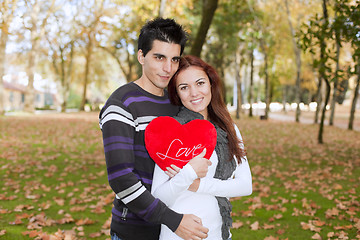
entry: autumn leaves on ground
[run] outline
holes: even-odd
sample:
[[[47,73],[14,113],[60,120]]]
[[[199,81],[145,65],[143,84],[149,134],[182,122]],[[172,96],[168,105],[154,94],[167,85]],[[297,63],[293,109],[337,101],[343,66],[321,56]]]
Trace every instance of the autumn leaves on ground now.
[[[237,123],[243,135],[253,176],[253,192],[252,196],[233,199],[233,240],[282,239],[360,239],[360,133],[327,126],[324,134],[325,144],[319,145],[316,141],[318,126],[270,121],[263,121],[242,117]],[[30,116],[0,117],[0,176],[0,239],[109,239],[109,221],[113,198],[113,194],[107,183],[107,177],[101,135],[98,125],[96,113],[77,113]]]

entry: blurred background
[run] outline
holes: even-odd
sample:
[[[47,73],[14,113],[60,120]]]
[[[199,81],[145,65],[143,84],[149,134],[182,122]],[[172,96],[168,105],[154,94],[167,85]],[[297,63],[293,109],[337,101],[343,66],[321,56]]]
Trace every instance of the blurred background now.
[[[360,12],[359,1],[345,0],[200,0],[150,0],[144,1],[100,0],[0,0],[0,113],[9,115],[19,112],[55,111],[59,112],[80,111],[98,111],[116,88],[139,77],[141,70],[136,58],[138,33],[145,21],[159,16],[173,18],[185,27],[190,38],[184,53],[200,56],[216,68],[223,80],[224,88],[224,97],[230,109],[238,114],[259,115],[266,120],[271,112],[293,112],[293,121],[299,121],[300,112],[311,112],[315,122],[320,121],[322,109],[329,110],[329,125],[333,123],[336,108],[344,109],[349,128],[353,125],[355,113],[359,108],[360,46]]]

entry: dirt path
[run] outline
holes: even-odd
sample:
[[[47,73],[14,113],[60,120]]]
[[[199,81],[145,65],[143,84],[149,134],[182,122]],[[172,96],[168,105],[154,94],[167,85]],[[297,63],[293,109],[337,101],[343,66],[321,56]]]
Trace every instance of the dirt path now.
[[[335,113],[334,126],[344,129],[348,129],[349,118],[350,112],[350,108],[346,106],[337,106]],[[288,111],[287,113],[281,112],[269,112],[269,120],[295,122],[295,111]],[[315,117],[315,112],[309,111],[302,111],[300,117],[300,123],[309,124],[313,124]],[[357,109],[355,113],[355,117],[353,126],[353,130],[360,131],[360,109]],[[330,111],[326,111],[325,125],[329,125]],[[263,115],[263,111],[259,110],[252,111],[255,116]],[[318,124],[321,118],[321,113],[319,113],[319,117]]]

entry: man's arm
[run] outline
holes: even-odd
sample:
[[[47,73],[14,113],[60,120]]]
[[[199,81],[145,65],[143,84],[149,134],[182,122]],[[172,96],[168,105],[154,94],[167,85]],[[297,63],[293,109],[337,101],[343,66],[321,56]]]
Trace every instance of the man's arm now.
[[[147,158],[147,152],[134,142],[135,137],[136,125],[132,115],[129,110],[120,103],[108,103],[100,113],[100,126],[102,130],[105,156],[108,174],[108,178],[109,184],[115,193],[117,199],[124,203],[128,209],[139,217],[148,222],[158,224],[162,223],[166,225],[175,232],[184,216],[175,212],[170,209],[163,203],[157,199],[156,200],[141,182],[151,182],[151,178],[147,177],[149,173],[138,171],[134,173],[135,165],[135,155],[140,157],[145,154]],[[143,163],[147,165],[152,163]]]
[[[208,229],[202,225],[201,219],[191,214],[185,214],[179,226],[175,232],[177,235],[186,240],[198,239],[193,237],[200,237],[198,238],[203,239],[207,238]]]

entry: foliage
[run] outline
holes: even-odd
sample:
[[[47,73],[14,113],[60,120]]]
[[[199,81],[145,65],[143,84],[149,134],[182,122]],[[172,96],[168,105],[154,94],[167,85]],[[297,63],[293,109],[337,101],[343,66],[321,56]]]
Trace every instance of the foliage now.
[[[0,133],[0,173],[3,179],[0,183],[0,239],[79,239],[109,239],[109,221],[114,195],[107,182],[106,169],[100,130],[98,126],[98,113],[81,113],[65,114],[52,114],[54,115],[6,117],[0,118],[0,126],[5,126]],[[253,178],[253,193],[250,197],[232,198],[233,210],[233,220],[232,239],[349,239],[359,238],[360,224],[359,182],[360,178],[360,144],[357,133],[335,128],[327,132],[327,144],[317,146],[314,134],[316,126],[262,121],[244,117],[237,123],[243,135]]]
[[[81,95],[74,91],[74,89],[73,89],[71,90],[70,91],[69,96],[67,100],[68,101],[67,105],[71,110],[71,108],[78,109],[81,103]]]

